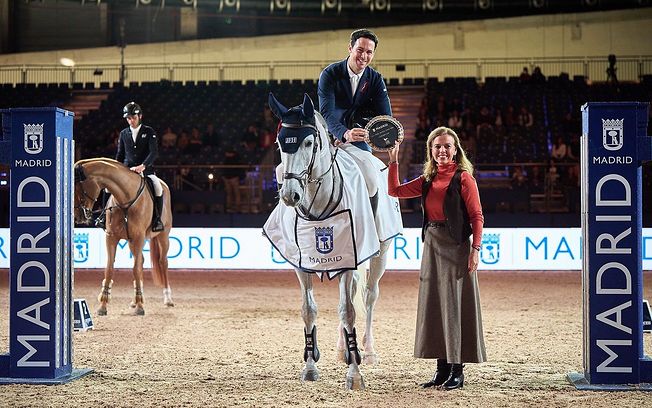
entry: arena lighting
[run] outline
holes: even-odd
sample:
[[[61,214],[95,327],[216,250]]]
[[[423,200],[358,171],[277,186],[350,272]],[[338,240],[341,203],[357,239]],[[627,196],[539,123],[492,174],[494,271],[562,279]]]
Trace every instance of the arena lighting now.
[[[75,62],[73,59],[65,57],[61,57],[59,61],[61,65],[68,67],[73,67],[75,66]]]
[[[208,179],[212,181],[214,178],[214,177],[213,173],[209,173],[208,175]]]

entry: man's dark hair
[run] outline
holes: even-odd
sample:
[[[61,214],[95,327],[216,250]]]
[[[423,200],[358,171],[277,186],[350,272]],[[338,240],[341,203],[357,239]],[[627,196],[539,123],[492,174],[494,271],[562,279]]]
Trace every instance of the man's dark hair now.
[[[351,33],[350,42],[351,47],[353,47],[358,39],[361,38],[366,38],[373,41],[376,49],[378,45],[378,38],[375,33],[367,29],[359,29],[357,30],[356,30]]]

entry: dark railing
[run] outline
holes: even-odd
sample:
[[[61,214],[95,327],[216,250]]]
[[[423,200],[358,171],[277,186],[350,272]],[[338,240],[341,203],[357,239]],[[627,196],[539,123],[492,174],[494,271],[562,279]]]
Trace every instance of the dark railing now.
[[[207,81],[251,81],[316,80],[323,68],[327,65],[327,61],[262,61],[258,62],[227,62],[126,64],[122,73],[120,64],[101,63],[78,65],[70,67],[38,64],[8,65],[0,67],[0,84],[93,83],[96,88],[103,83],[119,83],[124,76],[124,85],[131,83],[170,81],[188,82]],[[377,59],[374,65],[387,79],[395,78],[402,84],[406,78],[421,78],[472,77],[483,83],[487,77],[507,77],[518,76],[524,67],[528,67],[531,73],[534,67],[540,67],[544,75],[558,75],[566,72],[570,77],[581,76],[590,81],[606,81],[608,64],[606,57],[579,57],[490,58],[474,58],[405,60]],[[619,56],[617,66],[620,81],[639,81],[644,75],[652,75],[652,55],[632,56]]]

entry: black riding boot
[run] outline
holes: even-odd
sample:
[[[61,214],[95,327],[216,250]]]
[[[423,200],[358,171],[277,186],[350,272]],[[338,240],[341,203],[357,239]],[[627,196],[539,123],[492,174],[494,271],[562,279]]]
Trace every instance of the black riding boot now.
[[[100,214],[95,221],[95,226],[103,229],[106,230],[106,204],[110,195],[103,188],[101,191],[100,197],[101,195],[100,202],[101,206],[99,207],[103,210]]]
[[[421,384],[422,388],[436,387],[441,386],[449,378],[451,371],[451,364],[448,364],[446,359],[437,359],[437,369],[432,379],[425,383]]]
[[[163,230],[164,226],[161,220],[162,209],[163,203],[163,196],[155,196],[154,199],[155,208],[154,211],[154,219],[152,223],[152,228],[150,229],[154,232],[158,232]]]
[[[372,214],[375,216],[377,212],[379,198],[378,195],[378,191],[374,196],[370,197],[370,202],[372,209]]]
[[[463,366],[462,364],[452,364],[450,377],[443,383],[442,388],[445,390],[451,390],[459,388],[462,388],[464,383]]]

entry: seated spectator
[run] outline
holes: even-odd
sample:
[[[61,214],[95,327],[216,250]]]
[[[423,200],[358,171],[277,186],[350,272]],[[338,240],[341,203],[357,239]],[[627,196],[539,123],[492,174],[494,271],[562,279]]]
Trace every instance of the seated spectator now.
[[[201,150],[203,143],[201,135],[199,130],[197,127],[193,127],[191,131],[191,135],[186,152],[192,154],[198,154]]]
[[[503,120],[504,126],[508,129],[506,130],[511,130],[513,126],[517,123],[517,119],[514,110],[514,106],[510,104],[511,105],[508,105],[506,110],[503,116]]]
[[[178,175],[176,180],[175,187],[179,190],[186,191],[190,191],[198,189],[195,183],[195,179],[194,175],[188,167],[181,167]]]
[[[274,133],[269,130],[265,129],[260,132],[260,141],[259,145],[261,149],[265,150],[271,146],[273,146],[275,142],[276,137]]]
[[[552,147],[550,155],[553,161],[558,162],[562,162],[568,160],[568,147],[560,135],[556,140]]]
[[[202,136],[203,145],[208,146],[217,146],[219,143],[219,137],[213,123],[208,123],[206,128]]]
[[[165,130],[165,131],[161,137],[161,147],[164,149],[173,149],[177,144],[177,140],[178,136],[174,132],[170,126],[168,126]]]
[[[247,128],[243,133],[241,140],[243,144],[251,146],[258,146],[259,140],[258,130],[256,126],[252,124],[247,127]]]
[[[458,131],[463,128],[463,124],[462,119],[457,110],[453,110],[448,120],[448,127],[456,131]]]
[[[223,164],[230,167],[225,168],[222,172],[226,196],[226,213],[233,213],[240,211],[241,198],[240,193],[240,181],[244,178],[245,172],[243,168],[234,167],[232,166],[242,165],[243,161],[237,151],[232,147],[227,147],[224,159]]]
[[[525,106],[522,106],[518,115],[517,120],[518,125],[527,129],[531,128],[532,127],[534,122],[533,117],[533,116],[528,110]]]
[[[480,140],[480,135],[483,130],[494,130],[492,125],[493,121],[488,106],[482,106],[479,113],[478,117],[477,122],[476,132],[478,136],[478,140]]]
[[[187,153],[187,151],[190,139],[187,132],[183,130],[177,140],[177,148],[180,154],[181,153]]]

